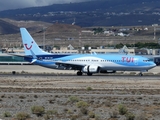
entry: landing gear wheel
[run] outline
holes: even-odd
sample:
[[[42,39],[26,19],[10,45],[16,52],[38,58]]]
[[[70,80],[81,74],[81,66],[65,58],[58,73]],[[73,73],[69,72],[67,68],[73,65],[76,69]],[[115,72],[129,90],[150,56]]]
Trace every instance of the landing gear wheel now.
[[[92,73],[87,73],[88,76],[92,76]]]
[[[80,71],[78,71],[77,74],[77,76],[81,76],[83,73]]]
[[[141,73],[139,73],[139,76],[143,76],[143,74]]]

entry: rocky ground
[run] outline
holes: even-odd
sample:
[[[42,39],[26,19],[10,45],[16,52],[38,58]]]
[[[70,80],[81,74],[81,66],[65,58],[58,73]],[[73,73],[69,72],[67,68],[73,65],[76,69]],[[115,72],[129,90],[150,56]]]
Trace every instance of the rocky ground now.
[[[5,74],[1,74],[0,77],[0,118],[8,120],[9,119],[16,119],[18,114],[22,112],[29,114],[31,120],[36,120],[48,119],[50,118],[54,120],[85,120],[89,119],[94,120],[125,120],[126,118],[134,116],[135,120],[141,120],[145,119],[150,120],[158,120],[160,116],[160,90],[159,88],[160,84],[160,80],[158,76],[145,76],[141,77],[133,75],[125,75],[123,76],[119,75],[115,76],[111,75],[96,75],[91,77],[85,76],[79,77],[72,75],[62,75],[40,74],[36,75],[30,74],[21,74],[17,75]],[[31,109],[34,106],[42,106],[45,110],[41,116],[37,117],[37,115],[33,113]],[[123,116],[120,112],[120,104],[127,111]],[[12,116],[8,117],[5,117],[6,113],[8,113]],[[46,116],[48,115],[48,111],[52,111],[48,118]]]

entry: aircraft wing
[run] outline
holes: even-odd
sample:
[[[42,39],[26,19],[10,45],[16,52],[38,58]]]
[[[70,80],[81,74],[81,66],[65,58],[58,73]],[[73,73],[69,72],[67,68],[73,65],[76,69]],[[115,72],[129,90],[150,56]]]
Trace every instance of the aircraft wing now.
[[[56,65],[65,67],[66,69],[75,70],[81,70],[85,65],[76,64],[63,62],[61,61],[56,61],[55,63]]]
[[[6,54],[14,56],[23,57],[32,58],[32,56],[27,56],[24,54],[18,54],[12,53],[8,53]]]

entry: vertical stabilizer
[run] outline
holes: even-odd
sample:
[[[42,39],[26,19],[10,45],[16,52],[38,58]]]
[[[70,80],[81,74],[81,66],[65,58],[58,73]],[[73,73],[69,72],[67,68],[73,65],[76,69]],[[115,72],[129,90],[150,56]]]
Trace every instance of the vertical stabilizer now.
[[[39,55],[50,54],[50,53],[44,51],[40,48],[39,47],[32,37],[26,29],[27,28],[20,28],[21,35],[23,43],[24,49],[26,55],[32,55],[32,52],[30,51],[33,51],[35,55]]]

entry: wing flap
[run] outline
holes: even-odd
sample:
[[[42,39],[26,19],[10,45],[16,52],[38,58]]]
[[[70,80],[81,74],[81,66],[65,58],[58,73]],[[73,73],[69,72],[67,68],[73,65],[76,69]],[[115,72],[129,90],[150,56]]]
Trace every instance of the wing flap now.
[[[55,63],[56,65],[66,67],[66,69],[79,70],[80,70],[86,65],[81,65],[69,63],[64,62],[60,61],[56,61]]]

